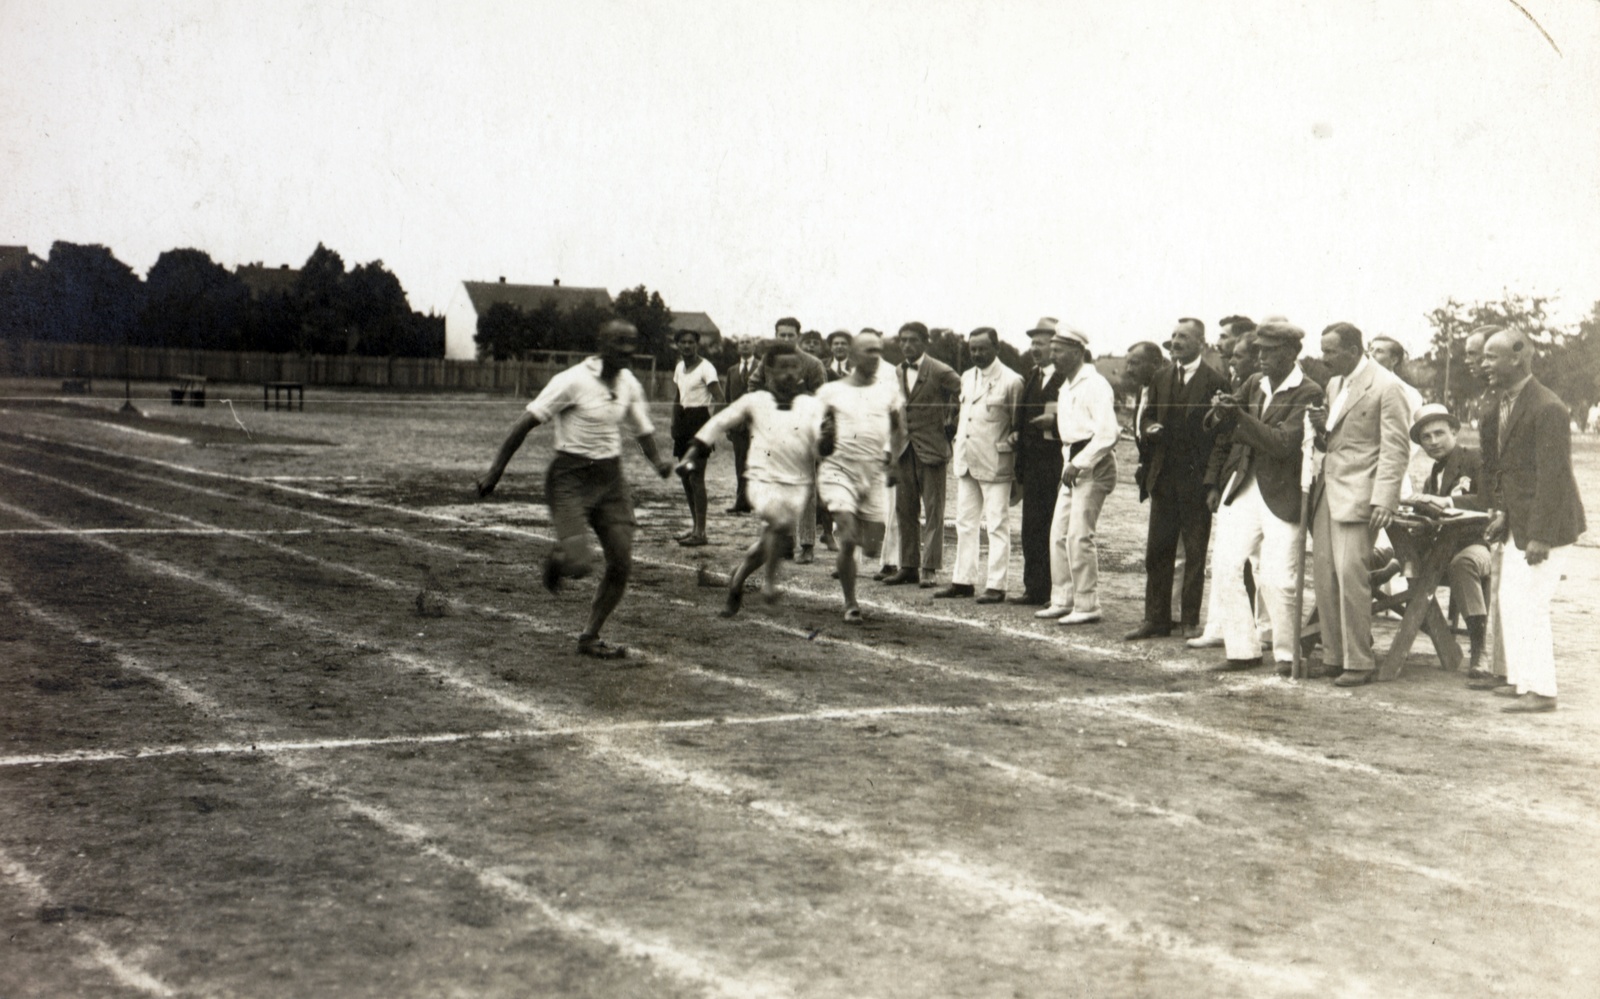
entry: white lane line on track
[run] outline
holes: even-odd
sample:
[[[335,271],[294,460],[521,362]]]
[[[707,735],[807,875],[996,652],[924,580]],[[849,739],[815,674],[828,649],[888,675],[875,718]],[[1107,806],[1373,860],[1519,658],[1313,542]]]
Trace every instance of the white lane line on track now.
[[[1104,698],[1064,698],[1055,700],[960,706],[912,704],[859,708],[835,708],[801,712],[706,718],[601,722],[543,727],[385,736],[137,746],[114,749],[78,750],[52,753],[0,756],[0,768],[45,766],[108,762],[131,762],[168,757],[333,752],[353,749],[460,744],[476,742],[540,741],[572,737],[580,738],[643,731],[677,731],[712,728],[769,727],[869,720],[899,717],[958,717],[1000,712],[1013,714],[1056,710],[1064,705],[1077,703],[1096,704],[1109,702]],[[193,694],[190,704],[210,708],[210,703]],[[1156,698],[1165,695],[1130,695],[1119,700]],[[9,586],[0,580],[0,592],[13,592]],[[162,680],[176,689],[182,681]],[[31,606],[30,611],[43,619],[43,614]]]
[[[1091,926],[1128,946],[1153,947],[1233,975],[1241,975],[1263,983],[1280,983],[1284,976],[1307,977],[1303,971],[1241,960],[1218,948],[1193,942],[1175,933],[1154,934],[1140,930],[1122,916],[1111,913],[1089,913],[1051,902],[1041,910],[1069,926]],[[724,776],[690,768],[659,756],[650,756],[616,746],[611,736],[601,735],[585,740],[591,755],[676,786],[687,786],[724,805],[731,802],[719,789],[728,786]],[[462,691],[516,716],[536,719],[550,726],[570,724],[560,713],[484,686],[457,673],[453,668],[414,655],[390,653],[392,660],[424,670]],[[828,830],[846,825],[810,815],[805,809],[771,798],[760,785],[752,785],[757,805],[736,798],[730,803],[742,813],[747,808],[775,819],[787,831],[809,835],[832,835]],[[158,560],[125,552],[100,538],[84,538],[82,543],[105,547],[153,570],[250,601],[250,607],[265,608],[266,602],[243,593],[230,585],[179,570]],[[1011,884],[995,875],[974,876],[951,881],[947,886],[965,897],[971,897],[973,883]],[[953,860],[954,853],[941,853],[937,864],[923,865],[919,870],[936,874],[968,870]],[[891,863],[904,859],[904,851],[877,844]],[[0,506],[39,521],[45,518],[0,501]],[[1024,898],[1048,900],[1032,888],[1016,887]],[[294,756],[283,755],[271,757],[287,767]],[[329,632],[333,630],[307,620],[308,627]],[[995,900],[979,898],[977,903],[990,908]],[[354,635],[340,635],[348,642]]]
[[[0,536],[68,536],[72,535],[137,536],[142,535],[216,537],[224,536],[245,537],[278,537],[324,535],[359,535],[377,537],[393,536],[394,532],[388,529],[355,527],[262,529],[212,528],[73,528],[51,529],[0,529]],[[468,528],[424,528],[421,532],[447,534],[490,533],[482,529]]]
[[[122,986],[144,994],[161,997],[172,997],[178,994],[173,988],[141,967],[138,962],[118,952],[96,934],[86,930],[74,929],[71,933],[89,952],[94,961],[98,963]],[[49,906],[52,897],[51,893],[35,873],[0,848],[0,874],[19,888],[26,903],[37,909]]]
[[[795,991],[792,986],[766,975],[737,977],[717,971],[711,959],[686,952],[658,938],[645,936],[620,926],[560,908],[512,876],[438,846],[444,837],[436,831],[402,820],[384,808],[361,801],[330,780],[305,773],[293,753],[262,753],[280,767],[299,787],[337,800],[350,814],[357,814],[431,859],[471,874],[481,886],[500,896],[535,909],[546,920],[569,935],[603,943],[630,957],[648,959],[683,981],[710,989],[716,995],[733,999],[791,996]],[[148,678],[172,692],[182,702],[219,718],[230,715],[223,705],[180,680],[89,634],[75,622],[21,598],[9,582],[0,578],[0,587],[24,610],[84,644],[107,647],[120,667]],[[175,995],[169,990],[157,995]]]
[[[113,423],[87,416],[79,417],[68,417],[45,412],[31,411],[28,415],[56,421],[68,422],[80,427],[85,422],[101,427],[141,438],[157,440],[177,445],[190,445],[194,442],[190,438],[142,430]],[[17,415],[17,411],[7,408],[0,411],[8,415]],[[68,402],[71,400],[57,398],[51,401]]]

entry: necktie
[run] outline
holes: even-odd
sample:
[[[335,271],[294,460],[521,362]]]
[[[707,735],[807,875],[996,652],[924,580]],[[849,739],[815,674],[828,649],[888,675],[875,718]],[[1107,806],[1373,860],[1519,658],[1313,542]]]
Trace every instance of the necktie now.
[[[1442,481],[1442,474],[1444,465],[1444,461],[1435,461],[1432,472],[1430,476],[1424,492],[1429,495],[1438,495]]]

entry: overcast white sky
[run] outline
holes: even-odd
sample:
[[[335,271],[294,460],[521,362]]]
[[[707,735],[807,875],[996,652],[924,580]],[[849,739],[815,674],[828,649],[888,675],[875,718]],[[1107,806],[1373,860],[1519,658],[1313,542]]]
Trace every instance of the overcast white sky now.
[[[1311,330],[1341,318],[1420,346],[1428,335],[1423,314],[1447,298],[1494,298],[1504,289],[1560,295],[1568,319],[1600,299],[1600,1],[1520,0],[1560,47],[1560,55],[1510,0],[1132,0],[1099,4],[1043,0],[492,3],[322,2],[0,2],[0,243],[25,243],[42,256],[54,239],[104,243],[142,274],[165,248],[195,245],[222,262],[301,263],[320,239],[352,264],[382,257],[420,308],[443,311],[461,278],[654,288],[676,309],[708,311],[726,333],[765,333],[780,314],[796,314],[808,328],[995,325],[1013,341],[1042,314],[1078,323],[1103,351],[1166,334],[1176,316],[1283,313]]]

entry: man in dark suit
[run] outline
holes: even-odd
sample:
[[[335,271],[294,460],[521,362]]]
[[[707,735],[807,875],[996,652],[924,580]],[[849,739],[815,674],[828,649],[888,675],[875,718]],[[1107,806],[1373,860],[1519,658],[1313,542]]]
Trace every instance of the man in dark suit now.
[[[1451,509],[1484,510],[1482,463],[1477,451],[1457,444],[1460,421],[1441,404],[1426,404],[1418,410],[1410,431],[1411,439],[1434,461],[1421,492],[1407,502],[1420,512],[1438,516]],[[1487,587],[1491,576],[1491,554],[1482,539],[1461,545],[1452,557],[1448,572],[1453,604],[1462,610],[1466,620],[1470,646],[1469,679],[1488,679],[1493,673],[1481,669],[1488,619]]]
[[[1143,413],[1139,436],[1146,442],[1142,492],[1147,492],[1151,503],[1146,552],[1146,590],[1143,623],[1123,637],[1128,641],[1169,635],[1172,627],[1172,593],[1177,547],[1181,536],[1186,557],[1181,595],[1181,624],[1186,637],[1198,637],[1207,551],[1211,527],[1211,513],[1206,504],[1205,473],[1216,439],[1216,427],[1206,428],[1204,419],[1216,395],[1229,391],[1228,379],[1202,361],[1205,325],[1199,319],[1180,318],[1171,338],[1173,363],[1151,384],[1151,404]]]
[[[1020,539],[1024,563],[1024,592],[1014,603],[1043,606],[1050,601],[1051,585],[1049,534],[1060,485],[1063,460],[1056,428],[1056,401],[1066,377],[1053,364],[1050,342],[1054,331],[1046,327],[1031,329],[1029,355],[1034,365],[1026,378],[1017,417],[1016,477],[1023,487]]]
[[[917,583],[932,588],[942,562],[947,467],[951,457],[961,380],[950,367],[927,354],[928,332],[924,324],[913,321],[901,327],[896,340],[905,359],[896,372],[907,407],[907,429],[909,438],[898,457],[897,518],[900,534],[900,570],[882,581],[887,585]]]
[[[829,334],[826,341],[829,357],[824,364],[827,380],[832,381],[845,377],[854,369],[851,360],[852,335],[848,330],[840,329]]]
[[[1274,657],[1284,673],[1292,663],[1301,625],[1294,612],[1294,591],[1298,583],[1298,555],[1304,544],[1301,473],[1305,412],[1323,401],[1323,392],[1296,364],[1305,333],[1288,322],[1266,322],[1252,334],[1262,368],[1262,376],[1250,379],[1238,392],[1218,398],[1214,408],[1219,427],[1232,443],[1217,484],[1208,487],[1208,503],[1218,508],[1211,605],[1227,653],[1224,669],[1248,669],[1261,663],[1261,643],[1258,621],[1245,590],[1243,576],[1252,552],[1260,551],[1256,598],[1271,625]],[[1237,357],[1243,340],[1234,347]]]
[[[1496,584],[1507,665],[1507,684],[1494,691],[1518,698],[1503,710],[1516,713],[1553,711],[1557,705],[1550,604],[1570,547],[1587,527],[1571,464],[1570,413],[1558,397],[1532,376],[1533,344],[1521,330],[1505,329],[1490,336],[1485,346],[1485,363],[1499,399],[1480,424],[1484,467],[1493,513],[1486,537],[1490,541],[1509,537]]]
[[[748,425],[742,424],[728,433],[728,438],[733,448],[737,483],[735,503],[724,512],[731,514],[748,514],[752,508],[747,497],[746,465],[750,441]],[[754,355],[754,338],[741,336],[736,342],[739,358],[727,373],[727,398],[730,405],[749,390],[749,382],[758,362]]]

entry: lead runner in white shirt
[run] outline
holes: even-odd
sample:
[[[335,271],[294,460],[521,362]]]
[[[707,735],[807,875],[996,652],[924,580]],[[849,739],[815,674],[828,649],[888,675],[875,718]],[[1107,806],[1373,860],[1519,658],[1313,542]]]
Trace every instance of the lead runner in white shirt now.
[[[604,659],[623,659],[627,649],[601,641],[600,630],[623,596],[631,570],[631,552],[635,525],[630,494],[620,468],[621,428],[627,423],[644,454],[664,479],[671,472],[672,461],[658,456],[642,387],[628,368],[639,339],[635,326],[613,319],[597,332],[597,354],[553,377],[509,432],[485,476],[476,483],[478,497],[489,497],[514,454],[532,430],[546,421],[555,423],[555,455],[546,478],[546,495],[560,546],[545,559],[544,584],[554,593],[563,578],[580,578],[590,573],[593,557],[586,537],[589,529],[597,535],[604,556],[605,572],[596,590],[588,623],[578,640],[578,653]]]

